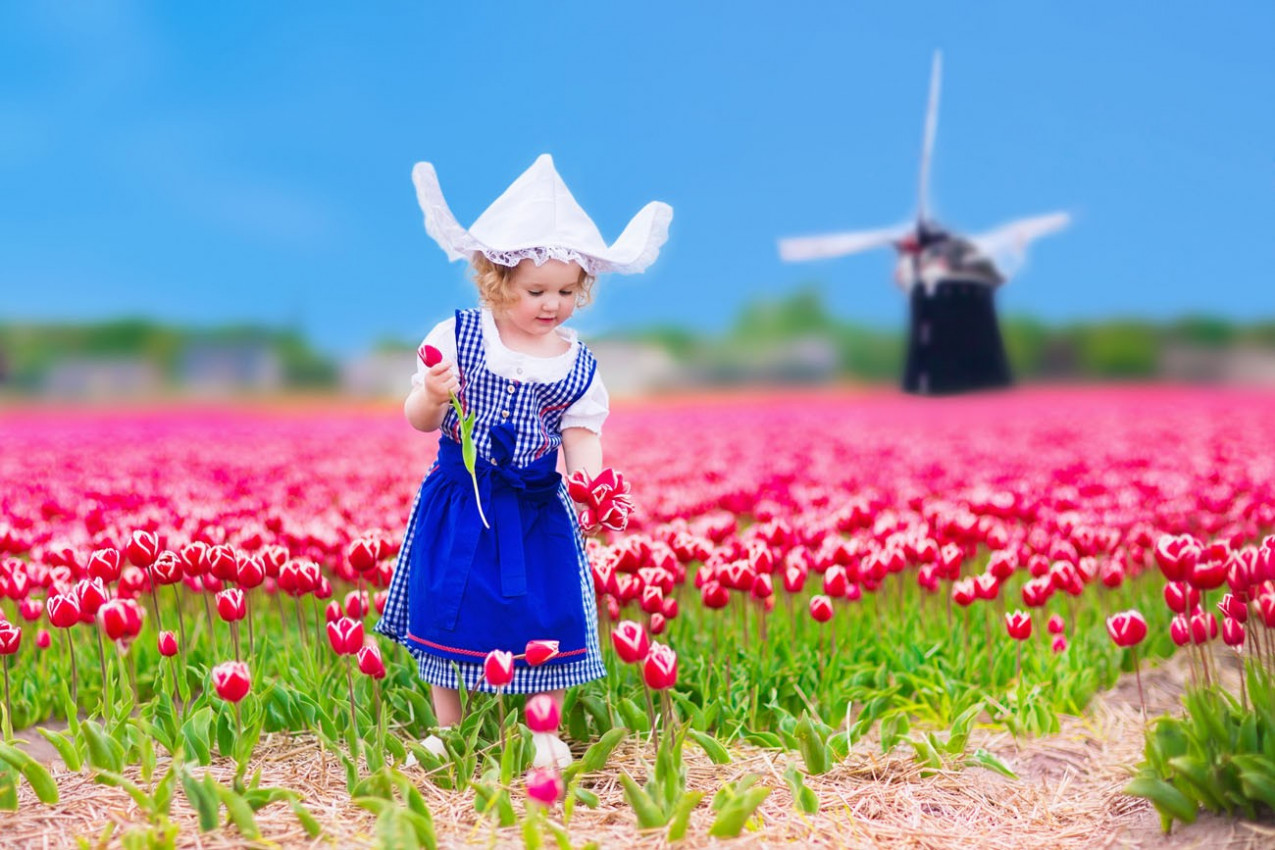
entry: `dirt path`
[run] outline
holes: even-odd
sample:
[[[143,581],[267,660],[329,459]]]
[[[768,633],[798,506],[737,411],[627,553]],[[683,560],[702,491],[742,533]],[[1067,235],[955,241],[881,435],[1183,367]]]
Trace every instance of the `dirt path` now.
[[[820,799],[820,811],[812,817],[797,813],[781,775],[797,754],[738,748],[732,765],[714,766],[690,743],[686,755],[690,785],[710,792],[751,772],[774,789],[759,811],[759,828],[728,844],[733,847],[1005,848],[1132,848],[1160,850],[1275,848],[1275,822],[1256,824],[1203,814],[1198,822],[1163,836],[1156,813],[1146,802],[1121,793],[1142,753],[1142,725],[1135,682],[1128,676],[1117,688],[1098,697],[1083,718],[1064,718],[1060,734],[1019,744],[1006,734],[974,736],[970,744],[990,749],[1020,775],[1015,781],[976,767],[924,777],[902,748],[887,756],[861,746],[830,773],[807,780]],[[374,844],[373,817],[349,802],[340,765],[308,740],[274,737],[264,740],[257,754],[265,785],[279,785],[301,791],[327,831],[326,838],[310,841],[285,805],[268,806],[257,817],[267,846],[366,846]],[[122,792],[94,784],[85,774],[70,774],[53,761],[63,801],[47,808],[23,785],[19,813],[3,815],[2,846],[15,848],[72,847],[77,835],[93,840],[114,823],[113,847],[124,829],[141,821],[137,810]],[[578,807],[569,829],[576,847],[593,840],[603,847],[650,848],[667,846],[660,836],[638,833],[617,777],[623,768],[641,779],[651,751],[632,739],[618,749],[610,769],[589,785],[602,801],[596,811]],[[476,817],[469,795],[446,792],[423,780],[420,786],[432,810],[442,846],[522,846],[518,829],[496,831]],[[1185,668],[1177,661],[1142,676],[1151,712],[1177,711]],[[180,847],[245,847],[243,839],[231,828],[200,836],[194,815],[179,792],[173,816],[181,826]],[[698,849],[722,843],[707,836],[712,817],[706,798],[692,817],[688,838],[677,846]],[[219,763],[210,768],[219,779],[227,779],[231,768]]]

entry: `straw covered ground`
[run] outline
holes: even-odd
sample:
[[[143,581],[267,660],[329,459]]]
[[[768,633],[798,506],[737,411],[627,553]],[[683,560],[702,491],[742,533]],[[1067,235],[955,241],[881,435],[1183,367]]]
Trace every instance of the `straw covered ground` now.
[[[802,846],[806,847],[925,848],[970,847],[1010,850],[1021,848],[1275,848],[1275,823],[1251,823],[1203,814],[1197,823],[1164,836],[1150,804],[1120,792],[1142,752],[1142,724],[1135,681],[1127,676],[1116,689],[1098,697],[1083,717],[1064,718],[1060,734],[1018,743],[1007,734],[976,734],[969,743],[992,751],[1018,773],[1017,781],[975,767],[923,777],[904,747],[887,756],[864,741],[832,772],[806,780],[819,796],[820,813],[810,817],[795,810],[782,774],[798,755],[743,746],[732,749],[733,763],[715,766],[692,744],[686,746],[689,786],[709,792],[750,773],[774,789],[760,809],[756,828],[733,840],[709,838],[708,796],[695,813],[682,848]],[[182,848],[375,846],[372,816],[349,802],[340,763],[307,737],[265,739],[255,752],[263,783],[299,790],[326,831],[319,839],[309,840],[285,803],[266,807],[257,816],[264,840],[250,845],[231,827],[200,835],[195,815],[179,792],[173,806]],[[88,846],[119,846],[119,835],[142,818],[124,792],[95,784],[87,773],[71,774],[50,758],[63,797],[57,806],[44,807],[23,784],[18,813],[4,813],[0,840],[6,848],[68,847],[85,838]],[[649,745],[630,738],[616,751],[606,772],[593,777],[588,787],[602,800],[596,811],[578,806],[569,827],[575,847],[593,841],[601,847],[652,848],[667,845],[661,835],[639,833],[617,777],[623,769],[640,780],[651,761]],[[496,830],[476,817],[471,795],[440,790],[422,776],[421,787],[433,814],[441,846],[522,846],[519,829]],[[1185,669],[1175,660],[1143,676],[1150,712],[1177,711]],[[210,768],[219,779],[229,780],[234,766],[221,762]]]

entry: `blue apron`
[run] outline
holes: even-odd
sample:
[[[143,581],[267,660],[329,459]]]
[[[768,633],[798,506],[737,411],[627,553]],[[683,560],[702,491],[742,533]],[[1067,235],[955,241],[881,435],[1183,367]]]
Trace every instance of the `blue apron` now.
[[[410,565],[408,640],[420,650],[458,662],[479,663],[493,649],[522,655],[529,640],[559,641],[560,654],[548,663],[580,662],[587,650],[573,519],[560,501],[561,476],[556,472],[557,454],[554,450],[521,467],[512,465],[517,436],[512,424],[490,428],[491,461],[479,455],[476,464],[479,494],[490,528],[484,528],[475,501],[474,484],[464,465],[460,444],[446,437],[440,439],[438,463],[422,486],[413,521],[417,525],[406,563]]]

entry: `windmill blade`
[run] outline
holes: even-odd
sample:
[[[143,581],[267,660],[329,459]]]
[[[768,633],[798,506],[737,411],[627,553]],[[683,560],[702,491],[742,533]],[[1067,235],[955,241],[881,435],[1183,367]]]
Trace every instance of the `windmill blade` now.
[[[911,225],[899,225],[894,227],[868,231],[847,232],[803,237],[782,238],[778,244],[781,259],[787,262],[794,262],[843,256],[889,245],[912,230]]]
[[[929,96],[923,141],[918,188],[918,220],[924,222],[928,215],[928,189],[930,166],[936,133],[941,79],[941,51],[936,50],[933,57]]]
[[[1032,241],[1063,229],[1069,225],[1071,218],[1067,212],[1057,212],[1049,214],[1016,220],[1002,225],[987,232],[970,238],[970,242],[985,256],[993,261],[1002,275],[1008,278],[1018,271],[1025,262],[1027,248]]]

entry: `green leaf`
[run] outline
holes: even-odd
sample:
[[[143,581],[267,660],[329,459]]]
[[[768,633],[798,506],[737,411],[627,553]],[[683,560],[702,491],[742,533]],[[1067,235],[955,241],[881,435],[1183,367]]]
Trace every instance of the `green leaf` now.
[[[93,767],[117,773],[121,770],[124,763],[125,753],[124,749],[118,741],[107,734],[103,728],[95,721],[88,720],[81,723],[81,728],[85,735],[89,753],[89,762]]]
[[[1199,805],[1169,783],[1163,780],[1145,776],[1134,779],[1124,789],[1126,794],[1145,798],[1151,801],[1158,811],[1170,819],[1176,819],[1186,823],[1193,823],[1196,819]]]
[[[82,767],[82,760],[79,752],[74,742],[64,734],[41,727],[36,730],[56,749],[69,772],[79,772]]]
[[[156,787],[154,795],[154,812],[166,816],[171,815],[171,805],[175,792],[177,777],[176,766],[171,764]]]
[[[580,698],[580,703],[593,722],[598,734],[604,735],[613,728],[614,724],[609,710],[605,702],[596,696],[587,695]]]
[[[299,799],[291,799],[290,806],[292,811],[305,831],[308,837],[312,839],[317,837],[321,834],[322,830],[321,824]]]
[[[795,808],[807,814],[813,815],[817,813],[819,808],[818,798],[814,791],[804,784],[804,777],[794,766],[788,766],[783,775],[792,795]]]
[[[797,723],[794,732],[807,772],[812,775],[820,775],[827,772],[831,767],[831,758],[825,739],[808,714],[803,714],[801,720]]]
[[[98,771],[94,777],[94,781],[98,784],[119,788],[125,791],[142,811],[152,815],[155,811],[154,802],[150,795],[138,785],[122,775],[106,771]]]
[[[984,703],[977,702],[959,715],[953,722],[951,733],[944,747],[945,752],[951,755],[959,755],[963,753],[975,718],[984,710]]]
[[[218,824],[220,806],[215,795],[200,781],[195,779],[188,769],[183,768],[181,770],[181,780],[188,802],[197,813],[199,818],[199,828],[201,832],[206,832],[216,828]]]
[[[1000,759],[985,749],[979,748],[975,752],[970,758],[973,763],[996,772],[1011,779],[1018,779],[1017,775]]]
[[[39,800],[47,805],[57,804],[59,797],[57,785],[48,771],[28,754],[8,744],[0,743],[0,758],[22,774],[35,792]]]
[[[670,843],[674,843],[682,839],[685,835],[691,814],[703,798],[705,792],[697,790],[685,792],[675,806],[673,810],[667,838]]]
[[[253,841],[261,836],[255,820],[254,812],[245,799],[234,791],[218,783],[214,783],[213,787],[217,796],[226,808],[231,819],[243,837]]]
[[[670,818],[648,793],[638,785],[626,772],[621,772],[620,779],[625,791],[625,796],[637,817],[639,828],[646,829],[666,826]]]
[[[709,835],[717,837],[737,837],[749,819],[765,799],[769,796],[771,789],[764,787],[749,788],[749,789],[725,805],[718,814],[710,828]]]
[[[618,710],[626,726],[633,731],[641,733],[649,732],[650,726],[649,719],[644,709],[638,707],[636,703],[629,697],[623,697],[617,704]]]
[[[200,765],[206,766],[211,764],[210,729],[213,717],[212,707],[204,706],[188,717],[181,730],[189,751],[193,754]]]
[[[590,809],[596,809],[600,803],[599,797],[594,793],[577,785],[572,788],[572,796]]]
[[[584,772],[594,772],[604,769],[611,755],[616,747],[628,734],[628,729],[621,727],[608,730],[598,741],[591,745],[579,762]]]
[[[18,810],[17,783],[18,771],[6,762],[0,762],[0,810],[14,811]]]
[[[730,755],[723,745],[712,735],[693,729],[688,732],[688,736],[699,745],[714,764],[727,764],[731,762]]]

